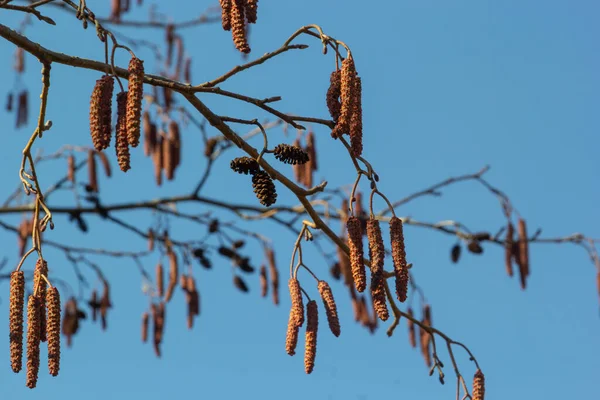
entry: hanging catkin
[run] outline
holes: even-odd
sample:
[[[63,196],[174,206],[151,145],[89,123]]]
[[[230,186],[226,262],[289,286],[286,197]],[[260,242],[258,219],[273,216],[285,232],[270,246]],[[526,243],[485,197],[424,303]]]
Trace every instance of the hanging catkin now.
[[[30,294],[28,302],[28,318],[27,341],[27,373],[26,386],[30,388],[35,388],[37,383],[40,359],[40,331],[41,327],[40,312],[41,310],[39,298]]]
[[[364,255],[363,247],[361,223],[355,216],[350,216],[346,224],[348,235],[348,239],[349,255],[352,274],[356,289],[359,292],[363,292],[366,287],[366,280],[364,263],[363,259]]]
[[[104,75],[97,81],[93,90],[90,102],[90,111],[89,115],[90,123],[90,132],[93,144],[96,150],[100,151],[107,148],[110,144],[111,132],[111,119],[112,111],[111,104],[114,87],[114,81],[112,76]]]
[[[133,56],[129,63],[128,71],[129,73],[128,88],[126,106],[126,126],[128,143],[133,147],[138,147],[140,135],[141,115],[143,94],[143,86],[144,70],[143,61]]]
[[[169,280],[167,288],[165,295],[165,302],[169,302],[171,299],[178,280],[178,262],[177,257],[174,251],[169,250],[167,255],[169,260]]]
[[[260,279],[261,297],[266,297],[268,294],[268,284],[267,271],[265,265],[261,265],[260,270]]]
[[[231,9],[230,13],[232,37],[235,46],[241,53],[250,53],[251,50],[248,44],[247,37],[245,19],[245,0],[231,0]]]
[[[23,319],[24,297],[25,288],[24,273],[21,271],[14,271],[11,273],[10,284],[9,324],[10,338],[10,351],[11,365],[13,372],[18,373],[22,368],[23,342]]]
[[[514,228],[513,224],[509,220],[507,227],[506,239],[505,246],[505,265],[508,276],[513,276],[513,267],[512,263],[513,255],[514,233]]]
[[[158,297],[162,297],[164,293],[164,273],[162,264],[159,262],[156,267],[156,285],[157,293]]]
[[[127,172],[130,168],[130,153],[129,148],[127,126],[126,127],[128,113],[127,110],[128,92],[122,92],[117,95],[117,122],[115,130],[115,147],[118,163],[120,168],[123,172]]]
[[[325,309],[329,327],[334,336],[339,337],[341,332],[337,309],[336,305],[331,288],[326,281],[321,280],[318,284],[318,289]]]
[[[407,319],[407,322],[409,334],[409,342],[411,346],[411,347],[416,348],[416,333],[415,326],[414,322],[410,319]],[[407,311],[408,316],[410,317],[414,317],[413,309],[409,307]]]
[[[96,193],[99,191],[98,186],[97,172],[95,156],[95,151],[89,149],[87,163],[88,171],[89,191]]]
[[[363,135],[362,114],[362,91],[361,78],[355,75],[353,82],[351,94],[353,98],[351,102],[351,106],[352,108],[349,125],[349,130],[352,153],[355,157],[361,156],[363,148],[362,139]]]
[[[521,270],[521,285],[524,290],[526,286],[526,278],[530,275],[529,262],[528,240],[527,233],[526,224],[525,220],[520,218],[518,221],[518,236],[519,258],[519,266]]]
[[[61,313],[60,296],[56,287],[52,287],[47,290],[46,300],[48,311],[47,329],[48,349],[48,363],[49,373],[53,376],[57,376],[60,368],[60,331]]]
[[[247,22],[250,23],[256,23],[257,19],[258,0],[246,0],[246,6],[245,10]]]
[[[396,217],[392,217],[390,221],[390,232],[392,252],[392,257],[394,266],[396,290],[397,297],[400,302],[404,302],[407,298],[409,273],[407,264],[403,232],[403,225],[401,220]]]
[[[296,318],[294,307],[290,311],[290,312],[286,335],[286,353],[291,356],[295,355],[295,349],[297,345],[299,333],[299,327],[296,323],[297,316]]]
[[[313,372],[317,348],[318,317],[318,307],[315,300],[310,300],[307,305],[307,324],[305,336],[305,357],[304,361],[305,365],[305,372],[309,374]]]
[[[292,305],[292,312],[291,312],[294,316],[294,322],[297,327],[301,327],[304,322],[304,307],[303,305],[301,288],[298,280],[294,278],[290,278],[288,283]]]
[[[341,92],[341,70],[336,70],[331,73],[330,80],[330,85],[327,91],[326,98],[326,103],[331,117],[336,124],[340,116],[341,110],[340,96]]]
[[[269,265],[269,275],[271,280],[272,296],[273,301],[275,305],[279,305],[279,275],[275,259],[274,251],[271,247],[266,249],[266,254]]]
[[[46,335],[46,295],[47,285],[46,280],[41,276],[48,276],[47,262],[40,259],[38,259],[34,271],[34,277],[33,288],[35,296],[37,297],[40,308],[39,316],[40,322],[40,340],[45,342],[47,338]]]
[[[220,0],[221,11],[222,27],[223,29],[228,31],[231,30],[231,6],[232,0]]]
[[[485,379],[484,375],[481,370],[478,369],[474,375],[472,393],[472,400],[484,400],[485,390]]]
[[[142,328],[141,333],[142,343],[146,343],[148,338],[149,318],[149,313],[145,311],[142,315]]]

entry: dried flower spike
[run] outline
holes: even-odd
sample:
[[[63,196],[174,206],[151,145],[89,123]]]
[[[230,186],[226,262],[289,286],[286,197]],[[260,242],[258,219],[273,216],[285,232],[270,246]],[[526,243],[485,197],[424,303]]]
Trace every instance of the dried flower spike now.
[[[297,146],[293,146],[285,144],[279,144],[274,148],[274,152],[275,158],[284,163],[295,165],[298,164],[304,164],[309,161],[309,155],[303,150]]]
[[[231,10],[231,6],[232,0],[220,0],[221,11],[222,27],[223,29],[227,31],[231,30],[231,16],[230,18]]]
[[[22,271],[12,271],[10,281],[10,304],[9,311],[10,343],[10,351],[11,365],[13,372],[18,373],[22,368],[23,342],[23,318],[24,296],[25,287],[24,274]]]
[[[118,163],[120,168],[123,172],[127,172],[130,168],[130,153],[129,148],[127,126],[126,127],[128,113],[127,112],[128,92],[122,92],[117,95],[117,124],[115,130],[115,147]]]
[[[246,6],[245,11],[246,15],[246,19],[248,23],[256,23],[257,19],[258,0],[246,0]]]
[[[340,89],[341,107],[340,114],[336,126],[332,132],[332,136],[336,138],[340,137],[342,134],[349,133],[350,124],[353,108],[353,101],[356,97],[353,93],[355,89],[355,81],[356,73],[354,61],[350,54],[342,63],[340,79]]]
[[[287,328],[286,339],[286,353],[291,356],[295,355],[295,349],[297,345],[299,332],[299,327],[296,323],[296,318],[293,307],[290,312],[290,314]]]
[[[350,262],[352,274],[356,289],[359,292],[363,292],[366,287],[366,283],[365,268],[363,259],[364,255],[363,247],[361,221],[354,216],[350,216],[346,224],[348,233],[348,244],[350,252]]]
[[[315,300],[311,300],[307,305],[307,326],[305,336],[305,357],[304,361],[305,365],[305,371],[308,375],[313,371],[317,348],[318,315],[318,308]]]
[[[261,293],[261,297],[266,297],[268,293],[268,281],[266,268],[263,264],[260,268],[260,281]]]
[[[355,76],[353,83],[353,87],[351,95],[353,96],[351,103],[352,108],[349,125],[349,130],[352,152],[355,157],[359,157],[362,153],[363,148],[362,139],[363,135],[362,112],[362,92],[361,77]]]
[[[506,269],[508,276],[513,276],[513,267],[512,262],[513,256],[514,234],[514,228],[513,224],[509,221],[507,227],[506,239],[505,246],[505,263]]]
[[[143,92],[143,86],[144,70],[143,61],[133,56],[129,63],[128,71],[129,73],[129,82],[126,106],[126,118],[127,142],[133,147],[138,147],[140,135],[141,115]]]
[[[241,53],[250,53],[251,50],[248,44],[247,37],[245,19],[245,0],[231,0],[231,9],[230,13],[232,37],[235,46]]]
[[[326,103],[331,117],[336,124],[340,116],[341,110],[340,94],[341,94],[341,70],[336,70],[331,73],[330,80],[330,85],[327,91],[326,98]]]
[[[61,315],[60,295],[56,287],[52,287],[47,290],[46,300],[48,311],[47,331],[48,345],[48,363],[49,373],[53,376],[57,376],[60,368],[60,337]]]
[[[259,170],[253,175],[252,180],[252,184],[254,192],[262,205],[268,207],[275,203],[277,198],[276,188],[270,176],[265,171]]]
[[[297,327],[301,327],[304,322],[304,307],[303,305],[301,288],[298,280],[294,278],[291,278],[288,283],[292,305],[291,312],[294,316],[294,322]]]
[[[90,132],[93,144],[96,150],[100,151],[107,148],[110,144],[111,132],[111,119],[112,111],[111,104],[114,87],[114,81],[112,76],[104,75],[97,81],[93,90],[90,102]]]
[[[276,265],[274,252],[272,248],[267,248],[266,253],[267,259],[269,263],[269,275],[271,278],[272,297],[275,305],[279,305],[279,274]]]
[[[148,338],[149,318],[149,314],[148,312],[144,312],[142,316],[142,333],[141,331],[142,342],[146,343]]]
[[[484,400],[485,390],[485,379],[484,375],[481,370],[478,369],[474,376],[473,383],[472,396],[472,400]]]
[[[244,157],[239,157],[232,160],[230,164],[230,168],[234,171],[241,174],[253,174],[259,171],[259,166],[258,162],[254,159],[249,157],[243,156]]]
[[[519,219],[518,224],[519,251],[519,264],[523,271],[522,276],[522,285],[524,289],[526,285],[524,279],[530,275],[529,262],[528,239],[527,234],[526,223],[524,219]]]
[[[389,314],[386,302],[386,296],[384,284],[384,279],[382,271],[372,272],[371,281],[371,295],[374,309],[379,318],[383,321],[385,321],[389,318]]]
[[[392,253],[392,257],[394,266],[396,290],[397,297],[400,302],[404,302],[407,298],[409,273],[407,264],[403,232],[403,225],[401,220],[396,217],[392,217],[390,221],[390,230]]]
[[[30,388],[35,388],[37,383],[40,359],[40,330],[41,326],[40,313],[41,308],[39,298],[30,294],[28,302],[28,318],[27,341],[27,373],[26,386]]]
[[[339,337],[341,332],[338,314],[336,304],[330,287],[327,282],[323,281],[319,281],[318,285],[318,289],[323,302],[327,317],[329,327],[334,336]]]
[[[164,293],[164,274],[163,267],[161,263],[158,263],[156,267],[156,282],[157,296],[162,297]]]
[[[46,297],[47,285],[46,280],[41,276],[48,276],[48,270],[46,261],[42,261],[42,259],[38,259],[34,271],[34,275],[33,288],[35,296],[38,298],[38,302],[40,306],[40,311],[39,315],[40,321],[40,340],[45,342],[47,338],[46,335]]]
[[[94,193],[96,193],[99,191],[98,186],[97,172],[95,156],[95,152],[91,149],[88,153],[88,158],[87,162],[88,170],[89,190]]]

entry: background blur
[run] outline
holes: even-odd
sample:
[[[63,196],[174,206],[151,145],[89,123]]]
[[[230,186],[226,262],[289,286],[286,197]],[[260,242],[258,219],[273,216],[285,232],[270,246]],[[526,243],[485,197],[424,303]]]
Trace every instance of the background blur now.
[[[381,178],[380,188],[393,200],[451,176],[474,172],[488,164],[492,167],[486,178],[507,193],[528,223],[530,232],[543,227],[543,236],[564,236],[576,232],[599,238],[600,88],[599,5],[596,1],[376,1],[301,1],[260,1],[258,23],[251,27],[251,59],[277,48],[300,26],[315,23],[351,47],[363,82],[365,157],[373,163]],[[229,263],[217,257],[210,272],[195,265],[203,312],[192,332],[185,327],[185,306],[180,288],[168,308],[162,360],[155,357],[150,344],[140,342],[140,317],[147,304],[138,270],[130,260],[97,257],[113,287],[108,332],[85,322],[69,350],[64,345],[59,378],[48,376],[43,356],[37,390],[26,389],[24,374],[14,375],[9,368],[8,339],[0,349],[0,392],[5,399],[61,398],[70,399],[143,398],[149,400],[181,397],[295,399],[454,398],[455,380],[447,353],[439,352],[446,366],[446,386],[429,376],[419,351],[409,348],[405,320],[390,339],[381,328],[373,336],[353,322],[352,310],[342,283],[332,282],[341,315],[342,336],[335,340],[322,318],[315,371],[308,377],[304,372],[302,350],[293,359],[283,351],[290,299],[285,290],[286,270],[295,237],[270,222],[243,226],[273,237],[282,280],[281,306],[259,297],[258,276],[248,276],[252,292],[243,295],[232,286]],[[482,257],[465,253],[456,266],[448,260],[455,238],[420,228],[405,228],[408,257],[432,307],[434,325],[472,349],[486,374],[487,400],[589,398],[598,390],[599,310],[595,270],[584,251],[573,245],[534,245],[531,249],[531,276],[527,292],[505,274],[502,247],[486,245]],[[318,40],[301,36],[296,42],[312,45],[305,51],[291,51],[227,82],[221,87],[256,97],[284,96],[277,108],[302,115],[327,118],[324,97],[333,65],[333,55],[322,56]],[[51,154],[65,143],[90,146],[88,115],[90,93],[99,73],[53,65],[48,115],[55,125],[36,145]],[[177,181],[155,187],[151,161],[135,150],[130,173],[119,172],[111,149],[114,176],[99,183],[104,204],[187,192],[197,181],[205,163],[200,133],[191,127],[183,132],[184,154]],[[450,218],[474,229],[495,232],[505,221],[495,198],[473,182],[445,189],[443,197],[425,197],[397,210],[400,215],[433,222]],[[27,55],[25,78],[15,83],[11,60],[16,47],[0,39],[0,94],[25,86],[30,92],[30,120],[26,128],[14,130],[14,115],[0,109],[3,142],[0,179],[2,199],[17,187],[21,151],[34,127],[40,83],[40,65]],[[181,30],[193,62],[192,79],[195,84],[213,79],[243,61],[231,42],[231,36],[216,23]],[[48,48],[86,58],[103,59],[103,48],[92,29],[82,30],[80,22],[62,10],[44,7],[57,24],[54,28],[33,19],[25,34]],[[45,237],[77,246],[141,251],[146,242],[89,216],[90,233],[83,235],[65,217],[56,217],[56,228]],[[331,188],[354,181],[354,170],[345,151],[323,127],[315,127],[320,167],[316,179],[327,178]],[[231,149],[219,162],[202,194],[256,205],[247,177],[232,173],[226,165],[241,152]],[[263,120],[267,115],[244,104],[207,94],[200,97],[219,114]],[[177,21],[192,18],[218,2],[188,1],[159,2],[157,10]],[[60,252],[44,250],[53,275],[69,280],[77,291],[74,272]],[[178,240],[204,236],[205,228],[173,221],[171,231]],[[164,31],[115,27],[115,31],[157,42],[164,49]],[[304,245],[308,265],[330,282],[327,264],[308,243]],[[2,255],[10,261],[3,274],[17,262],[14,235],[1,230]],[[46,163],[39,173],[47,186],[65,172],[65,162]],[[151,221],[150,211],[119,215],[145,230]],[[24,15],[0,9],[0,22],[16,29]],[[150,0],[123,17],[124,21],[147,19]],[[470,385],[475,366],[457,350],[461,369]],[[8,281],[1,285],[0,321],[7,320]],[[109,0],[87,2],[97,15],[109,15]],[[50,205],[72,205],[72,193],[56,194]],[[293,140],[278,128],[268,133],[273,143]],[[246,249],[257,267],[263,259],[260,247]],[[292,197],[278,184],[280,204],[294,204]],[[151,273],[158,258],[154,255],[143,260]],[[184,209],[198,213],[211,210],[197,206]],[[16,225],[21,215],[1,218]],[[126,66],[128,55],[121,53],[118,65]],[[151,52],[139,50],[138,56],[151,60]],[[153,73],[159,69],[149,61],[145,71]],[[217,212],[231,221],[236,216]]]

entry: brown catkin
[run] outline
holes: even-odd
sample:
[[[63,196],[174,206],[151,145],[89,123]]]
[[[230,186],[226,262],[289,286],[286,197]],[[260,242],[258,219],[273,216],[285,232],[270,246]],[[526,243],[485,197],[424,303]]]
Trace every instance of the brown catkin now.
[[[100,160],[102,166],[107,177],[111,177],[111,168],[110,163],[106,154],[102,152],[98,152],[97,154]]]
[[[91,192],[97,193],[99,190],[98,185],[97,172],[95,156],[95,151],[89,149],[87,163],[88,169],[88,173],[89,187]]]
[[[334,336],[339,337],[341,332],[338,314],[336,305],[331,288],[326,281],[321,280],[318,284],[318,289],[323,302],[327,317],[329,327]]]
[[[172,180],[174,177],[174,172],[175,166],[174,161],[174,155],[172,149],[173,148],[172,143],[169,137],[165,137],[162,142],[163,164],[163,168],[165,172],[165,176],[168,180]]]
[[[40,313],[41,308],[39,298],[30,294],[28,302],[28,318],[27,341],[27,373],[26,386],[30,388],[35,388],[37,383],[40,359],[40,330],[41,326]]]
[[[317,157],[316,158],[317,151],[316,147],[315,136],[312,130],[309,132],[306,137],[306,141],[307,145],[306,144],[305,150],[308,154],[311,165],[311,169],[314,171],[318,170]]]
[[[263,264],[260,268],[260,279],[261,297],[266,297],[268,294],[268,283],[267,272],[266,268]]]
[[[112,76],[104,75],[97,81],[93,90],[90,102],[90,112],[89,116],[90,122],[90,132],[93,144],[96,150],[100,151],[107,148],[110,144],[111,130],[111,123],[112,109],[111,104],[114,87],[114,81]]]
[[[73,182],[75,182],[75,159],[73,155],[69,155],[67,159],[67,177],[68,181]]]
[[[156,267],[156,283],[157,293],[159,297],[162,297],[164,293],[164,274],[163,267],[161,263],[158,263]]]
[[[46,300],[48,311],[47,331],[48,345],[48,365],[49,373],[53,376],[57,376],[60,368],[60,337],[61,315],[60,295],[56,287],[52,287],[48,289],[46,296]]]
[[[266,255],[269,265],[269,274],[271,281],[272,297],[275,305],[279,305],[279,275],[276,263],[274,252],[273,248],[266,248]]]
[[[149,318],[149,313],[145,311],[142,315],[142,328],[141,333],[142,343],[146,343],[148,338]]]
[[[371,282],[370,286],[373,305],[373,307],[377,315],[382,321],[386,321],[389,317],[389,314],[386,302],[386,295],[385,290],[383,273],[381,270],[377,272],[373,272],[371,276]]]
[[[304,307],[303,305],[301,288],[299,282],[296,278],[290,278],[288,283],[292,305],[292,312],[294,316],[294,321],[297,327],[301,327],[304,322]]]
[[[342,62],[342,65],[340,79],[340,91],[341,105],[340,114],[336,126],[331,135],[336,138],[345,133],[349,133],[350,124],[353,108],[352,102],[356,98],[353,94],[355,87],[355,81],[356,73],[354,61],[351,55]]]
[[[392,252],[392,257],[394,266],[396,290],[397,297],[400,302],[404,302],[407,298],[409,273],[406,258],[402,220],[396,217],[392,217],[390,221],[390,232]]]
[[[355,76],[353,83],[353,87],[351,95],[353,98],[351,102],[351,106],[352,108],[349,125],[349,130],[352,152],[355,157],[361,156],[363,148],[362,138],[363,134],[362,113],[362,94],[361,77]]]
[[[23,342],[23,318],[24,296],[25,288],[24,273],[21,271],[14,271],[11,273],[10,284],[9,324],[10,338],[10,351],[11,365],[13,372],[18,373],[22,368]]]
[[[293,308],[290,310],[290,314],[287,328],[286,339],[286,353],[291,356],[295,355],[295,349],[297,345],[299,333],[299,327],[296,323],[296,315]]]
[[[169,280],[167,288],[165,295],[165,302],[169,302],[174,294],[174,290],[177,284],[179,274],[178,271],[178,262],[177,257],[174,251],[170,250],[167,255],[169,260]]]
[[[153,156],[154,171],[155,175],[155,180],[158,186],[161,186],[162,182],[162,173],[164,161],[163,158],[162,145],[163,139],[161,135],[158,135],[156,145],[154,149]]]
[[[150,114],[148,111],[144,111],[142,117],[142,128],[144,139],[144,155],[149,156],[153,153],[155,142],[156,128],[151,120]],[[154,132],[152,131],[154,127]]]
[[[169,138],[171,142],[172,146],[174,170],[180,165],[181,161],[181,138],[179,126],[174,120],[169,123]]]
[[[379,221],[371,217],[367,222],[367,236],[369,245],[371,262],[371,267],[372,273],[378,273],[383,271],[383,267],[384,263],[385,255],[384,241],[383,240],[381,231]]]
[[[232,0],[220,0],[221,11],[222,27],[223,29],[228,31],[231,30],[231,10]]]
[[[38,301],[40,308],[39,319],[40,317],[40,340],[45,342],[47,338],[46,335],[46,297],[47,285],[46,280],[41,277],[44,276],[48,277],[48,270],[46,261],[42,261],[42,259],[38,259],[35,266],[34,275],[33,287],[34,293],[38,299]]]
[[[416,348],[416,333],[415,326],[414,322],[410,319],[407,319],[407,322],[409,334],[409,342],[411,346],[411,347]],[[409,307],[407,311],[408,316],[410,317],[414,317],[413,309]]]
[[[231,0],[231,9],[230,13],[232,37],[235,46],[241,53],[250,53],[251,50],[248,44],[245,20],[245,0]]]
[[[340,116],[341,110],[340,96],[341,92],[341,70],[336,70],[331,73],[330,80],[330,84],[326,96],[326,103],[331,117],[336,124]]]
[[[307,305],[307,324],[305,336],[305,357],[304,361],[305,365],[305,372],[309,374],[313,372],[317,348],[318,315],[318,307],[315,300],[310,300]]]
[[[127,172],[130,168],[130,155],[128,139],[127,125],[128,111],[127,113],[128,101],[128,92],[122,92],[117,95],[117,117],[115,145],[116,153],[119,166],[123,172]]]
[[[248,23],[256,23],[257,19],[258,0],[246,0],[246,6],[245,11],[246,15],[246,19]]]
[[[110,290],[108,282],[104,280],[103,287],[103,294],[100,300],[100,307],[101,325],[103,330],[107,330],[107,316],[108,310],[112,305],[110,299]]]
[[[348,235],[349,256],[352,274],[356,289],[359,292],[363,292],[366,287],[366,280],[364,263],[363,259],[364,255],[363,246],[361,222],[354,216],[350,216],[346,224]]]
[[[513,267],[512,263],[513,255],[514,231],[514,226],[509,220],[507,227],[506,239],[505,246],[505,265],[508,276],[513,277]]]
[[[474,375],[472,393],[472,400],[484,400],[485,390],[485,379],[484,375],[479,368]]]
[[[126,106],[126,120],[127,142],[133,147],[138,147],[140,135],[141,115],[143,92],[143,86],[144,70],[143,61],[133,56],[129,63],[128,70],[129,74],[128,87]]]
[[[530,275],[529,262],[528,239],[527,234],[526,223],[524,219],[519,219],[518,222],[519,251],[520,264],[521,264],[524,272],[524,276],[527,277]]]

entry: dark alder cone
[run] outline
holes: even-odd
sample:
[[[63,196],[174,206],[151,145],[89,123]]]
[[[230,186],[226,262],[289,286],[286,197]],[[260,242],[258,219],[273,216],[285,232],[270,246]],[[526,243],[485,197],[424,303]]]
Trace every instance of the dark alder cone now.
[[[340,116],[341,110],[340,94],[341,94],[341,70],[336,70],[331,73],[330,80],[330,85],[327,91],[326,98],[326,103],[331,117],[336,124]]]
[[[390,221],[390,232],[392,252],[392,256],[394,267],[396,291],[397,297],[400,302],[404,302],[407,298],[409,273],[407,264],[403,232],[403,225],[401,220],[396,217],[392,217]]]
[[[347,222],[348,239],[349,255],[352,274],[356,289],[359,292],[363,292],[366,287],[366,283],[365,268],[363,259],[364,255],[363,247],[361,223],[358,218],[351,216]]]
[[[28,302],[28,318],[27,341],[27,373],[26,386],[30,388],[35,388],[37,383],[40,360],[40,335],[41,325],[40,314],[41,308],[39,298],[30,294]]]
[[[99,191],[98,186],[97,172],[95,156],[95,152],[91,149],[88,153],[88,161],[87,159],[89,187],[91,192],[97,193]]]
[[[120,168],[123,172],[127,172],[130,168],[130,153],[129,148],[127,127],[126,125],[128,114],[127,110],[128,92],[122,92],[117,95],[117,122],[115,130],[115,147],[118,163]]]
[[[241,174],[254,174],[259,170],[259,166],[258,162],[254,159],[249,157],[243,156],[244,157],[239,157],[232,160],[230,164],[230,168],[234,171]]]
[[[242,278],[236,275],[235,277],[234,275],[234,286],[242,292],[246,293],[249,292],[249,288],[248,287]]]
[[[314,171],[318,170],[317,160],[316,153],[316,145],[314,133],[310,130],[306,137],[306,140],[307,144],[305,150],[308,155],[311,165],[311,169]]]
[[[246,15],[246,19],[248,23],[256,23],[257,19],[258,0],[246,0],[246,6],[245,11]]]
[[[260,268],[260,279],[261,297],[266,297],[268,294],[268,283],[267,272],[266,268],[263,264]]]
[[[284,163],[295,165],[296,164],[304,164],[309,161],[309,155],[303,150],[297,146],[293,146],[285,144],[279,144],[274,148],[274,152],[275,158]]]
[[[271,279],[272,297],[275,305],[279,305],[279,275],[278,270],[276,264],[274,252],[272,248],[268,248],[264,251],[266,251],[266,257],[268,261],[269,265],[269,275]]]
[[[232,37],[235,46],[241,53],[250,53],[251,50],[248,44],[245,20],[245,0],[231,0],[231,9],[230,13]]]
[[[209,233],[214,233],[218,231],[219,229],[219,221],[218,219],[215,219],[211,220],[209,225],[208,228]],[[232,258],[235,253],[233,252],[229,249],[223,246],[220,246],[219,251],[222,255],[225,255]],[[227,250],[221,250],[221,248],[222,248]]]
[[[307,324],[305,336],[305,357],[304,361],[305,365],[305,372],[309,374],[313,372],[317,348],[318,317],[318,307],[315,300],[310,300],[307,305]]]
[[[268,207],[276,202],[277,195],[275,186],[270,176],[265,171],[259,170],[253,175],[252,180],[252,184],[254,192],[262,205]]]
[[[231,10],[232,0],[220,0],[221,11],[222,27],[223,29],[228,31],[231,30]]]
[[[409,334],[409,342],[411,346],[411,347],[416,348],[416,336],[415,325],[413,321],[407,318],[407,322]],[[407,313],[410,317],[414,317],[413,309],[409,307],[407,311]]]
[[[526,223],[524,219],[518,219],[518,224],[519,252],[520,264],[524,272],[524,276],[528,277],[530,274],[529,263],[528,240],[527,234]]]
[[[73,155],[69,155],[67,159],[67,178],[70,182],[74,182],[75,180],[75,159]]]
[[[362,139],[363,140],[362,108],[362,94],[361,77],[355,76],[351,95],[353,96],[351,104],[352,108],[349,125],[349,130],[352,152],[355,157],[359,157],[362,153],[363,147]]]
[[[143,61],[133,56],[129,63],[128,70],[129,74],[126,111],[127,141],[133,147],[137,147],[139,143],[142,105],[143,91],[143,86],[144,70]]]
[[[457,263],[459,261],[461,253],[461,245],[457,243],[457,244],[454,245],[451,250],[451,260],[453,263]]]
[[[108,309],[112,307],[110,299],[109,286],[105,280],[103,287],[103,294],[100,301],[100,309],[101,321],[102,329],[105,330],[107,329],[107,317]]]
[[[90,102],[90,132],[93,144],[96,150],[100,151],[107,148],[110,144],[112,107],[111,104],[114,87],[114,81],[112,76],[104,75],[97,81],[93,90]]]
[[[472,393],[472,400],[484,400],[485,390],[485,379],[484,375],[481,370],[478,369],[474,375]]]
[[[508,276],[512,277],[514,275],[512,262],[513,256],[514,234],[514,227],[513,225],[509,220],[506,231],[505,252],[505,265]]]
[[[149,314],[148,312],[144,312],[142,316],[142,328],[141,334],[142,342],[146,343],[148,338],[149,318]]]
[[[161,263],[158,263],[156,267],[156,280],[157,296],[162,297],[164,293],[164,272],[163,267]]]
[[[297,315],[296,317],[293,307],[290,311],[290,314],[287,328],[286,339],[286,353],[291,356],[295,355],[295,349],[297,345],[299,333],[299,327],[295,322],[297,319]]]
[[[323,302],[324,307],[326,312],[329,327],[334,336],[339,337],[341,332],[336,304],[330,287],[327,282],[323,281],[319,281],[318,285],[318,289]]]
[[[162,149],[163,143],[163,139],[161,135],[158,135],[156,145],[154,149],[153,156],[154,171],[155,175],[155,180],[158,186],[161,186],[162,182],[162,177],[163,163],[164,165],[163,158],[163,154]]]
[[[474,240],[473,240],[468,243],[467,247],[470,252],[474,254],[481,254],[483,253],[483,249],[478,241]]]
[[[47,285],[46,281],[41,276],[48,276],[47,262],[40,259],[38,259],[34,271],[34,277],[33,288],[35,296],[38,298],[38,303],[40,307],[39,315],[40,323],[40,341],[46,341],[46,297]]]
[[[21,271],[14,271],[11,273],[10,284],[9,324],[10,332],[10,351],[11,365],[13,372],[18,373],[22,368],[23,342],[23,320],[24,296],[25,288],[24,273]]]
[[[245,241],[240,239],[241,240],[237,240],[232,243],[232,247],[235,249],[239,249],[245,246]]]
[[[60,368],[60,337],[61,313],[60,296],[56,287],[48,288],[46,301],[48,310],[47,330],[48,348],[48,363],[49,373],[53,376],[57,376]]]
[[[298,280],[294,278],[290,278],[288,285],[291,299],[292,307],[292,312],[294,316],[294,322],[297,327],[301,327],[304,322],[304,305],[303,305],[301,288]]]

